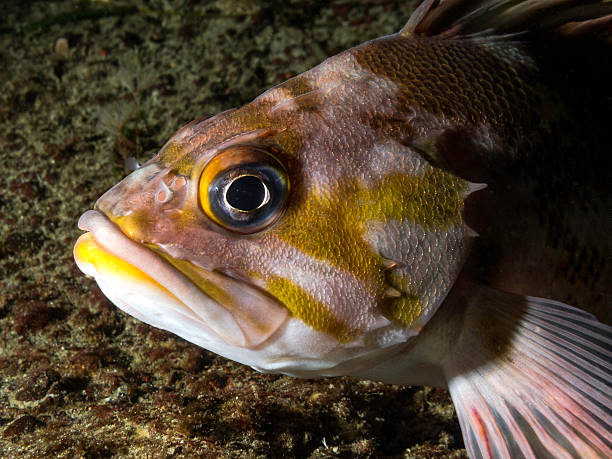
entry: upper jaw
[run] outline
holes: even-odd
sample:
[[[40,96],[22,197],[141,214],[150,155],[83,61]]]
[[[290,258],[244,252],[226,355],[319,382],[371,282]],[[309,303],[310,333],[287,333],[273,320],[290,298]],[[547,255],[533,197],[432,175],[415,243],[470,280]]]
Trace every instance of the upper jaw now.
[[[207,271],[183,260],[171,260],[169,256],[165,256],[171,263],[166,261],[149,249],[126,236],[117,225],[99,211],[89,210],[79,218],[79,228],[94,235],[82,235],[74,249],[76,262],[82,271],[96,278],[99,283],[109,284],[108,259],[120,259],[123,263],[113,263],[111,276],[132,277],[128,283],[146,277],[152,281],[148,284],[156,291],[149,295],[161,297],[169,293],[183,309],[180,313],[207,326],[218,338],[231,345],[248,348],[256,347],[272,336],[288,319],[288,310],[276,300],[249,283],[242,282],[218,272]],[[140,319],[147,314],[147,310],[139,310]],[[128,304],[129,313],[139,305]],[[121,298],[118,302],[129,303],[129,299]],[[171,330],[180,335],[180,331]],[[154,321],[144,319],[150,323]]]

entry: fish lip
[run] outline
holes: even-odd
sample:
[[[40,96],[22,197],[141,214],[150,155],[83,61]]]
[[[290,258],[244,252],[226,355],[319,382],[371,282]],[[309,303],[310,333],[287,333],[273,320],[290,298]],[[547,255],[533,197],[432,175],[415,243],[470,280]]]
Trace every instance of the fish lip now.
[[[264,306],[269,309],[274,321],[264,331],[260,325],[249,323],[250,316],[245,317],[232,312],[200,289],[179,270],[147,247],[131,239],[106,215],[96,210],[88,210],[79,218],[78,227],[82,230],[90,232],[100,248],[133,266],[150,277],[176,297],[185,307],[190,314],[227,343],[241,347],[254,347],[259,345],[273,334],[286,321],[288,313],[284,306],[276,304],[270,299]],[[235,285],[238,281],[228,278],[226,282],[222,274],[203,270],[213,276],[215,281],[220,282],[226,287],[236,289]],[[252,296],[256,294],[250,291],[256,288],[245,281],[240,281],[240,287]],[[255,302],[258,307],[261,302]]]

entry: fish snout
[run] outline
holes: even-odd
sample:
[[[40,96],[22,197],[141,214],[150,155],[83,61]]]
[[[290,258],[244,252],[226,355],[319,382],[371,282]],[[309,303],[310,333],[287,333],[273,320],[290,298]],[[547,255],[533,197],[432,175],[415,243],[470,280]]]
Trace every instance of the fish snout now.
[[[151,163],[140,168],[130,174],[103,194],[96,202],[94,208],[110,217],[122,217],[130,214],[139,209],[148,208],[152,205],[158,194],[160,186],[159,182],[164,183],[163,187],[167,187],[161,177],[161,167],[155,163]],[[167,196],[163,196],[165,201],[167,201]]]

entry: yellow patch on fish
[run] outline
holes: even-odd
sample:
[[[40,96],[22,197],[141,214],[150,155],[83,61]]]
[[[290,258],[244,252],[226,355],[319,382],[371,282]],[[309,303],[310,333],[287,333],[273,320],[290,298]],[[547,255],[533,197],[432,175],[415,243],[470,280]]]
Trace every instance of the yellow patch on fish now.
[[[224,290],[220,288],[208,279],[204,277],[206,275],[203,269],[196,266],[185,260],[176,259],[166,254],[154,245],[148,244],[149,248],[156,253],[184,275],[186,277],[203,292],[213,300],[232,310],[233,302],[231,298]]]
[[[169,164],[174,163],[182,158],[185,152],[183,144],[179,142],[170,140],[160,152],[160,158],[162,163]],[[188,176],[192,168],[192,163],[179,163],[180,164],[175,164],[174,171],[178,174]]]
[[[173,298],[180,302],[172,293],[150,276],[126,261],[112,254],[100,247],[91,233],[85,233],[79,237],[74,249],[75,256],[81,263],[93,265],[100,275],[106,275],[110,277],[121,277],[127,279],[131,282],[149,286],[162,291]]]
[[[367,188],[362,186],[355,180],[346,180],[329,193],[313,195],[304,198],[303,204],[292,206],[278,228],[281,238],[316,259],[323,260],[346,270],[363,279],[378,278],[384,269],[382,257],[374,253],[363,237],[364,229],[361,222],[375,221],[384,222],[393,219],[410,221],[428,228],[443,228],[462,222],[463,196],[466,186],[464,181],[437,169],[430,169],[422,175],[392,174],[383,177],[377,185]]]
[[[144,212],[133,212],[126,215],[116,216],[111,215],[110,218],[114,223],[120,227],[123,233],[133,240],[142,241],[143,237],[141,236],[145,229],[149,228],[155,221],[155,216]]]
[[[274,277],[267,282],[266,287],[269,293],[285,304],[285,305],[293,315],[315,330],[327,333],[335,337],[341,342],[349,342],[360,332],[350,328],[340,320],[333,316],[326,305],[312,297],[308,292],[287,279],[279,277]]]
[[[416,295],[406,294],[405,296],[387,300],[386,309],[385,314],[389,319],[406,327],[410,327],[421,315],[422,311],[422,303]]]

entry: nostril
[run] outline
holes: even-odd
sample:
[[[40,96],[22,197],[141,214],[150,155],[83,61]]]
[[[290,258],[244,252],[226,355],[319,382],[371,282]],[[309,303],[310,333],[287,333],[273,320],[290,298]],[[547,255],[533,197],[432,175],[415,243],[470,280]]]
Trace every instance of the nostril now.
[[[162,180],[161,185],[161,189],[156,194],[156,198],[157,202],[162,203],[163,203],[167,202],[170,198],[172,194],[170,190]]]
[[[174,190],[176,190],[181,188],[186,185],[186,181],[185,177],[181,176],[176,176],[172,181],[170,187]]]

